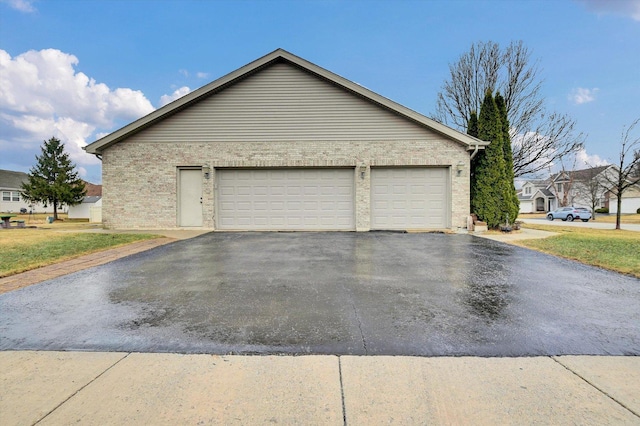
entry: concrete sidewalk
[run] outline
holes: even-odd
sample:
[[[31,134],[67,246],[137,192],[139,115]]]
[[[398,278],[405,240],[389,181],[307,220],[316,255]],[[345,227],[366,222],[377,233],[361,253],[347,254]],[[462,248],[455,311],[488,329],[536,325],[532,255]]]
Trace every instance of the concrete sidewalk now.
[[[521,230],[508,233],[493,231],[489,231],[478,233],[474,233],[473,235],[484,238],[507,243],[513,243],[514,241],[530,239],[539,239],[546,238],[551,236],[558,235],[558,233],[540,230],[524,228],[519,229]]]
[[[60,424],[281,424],[363,425],[388,424],[640,424],[640,357],[600,357],[576,356],[521,358],[444,358],[328,356],[228,356],[126,353],[41,352],[0,352],[0,425]]]

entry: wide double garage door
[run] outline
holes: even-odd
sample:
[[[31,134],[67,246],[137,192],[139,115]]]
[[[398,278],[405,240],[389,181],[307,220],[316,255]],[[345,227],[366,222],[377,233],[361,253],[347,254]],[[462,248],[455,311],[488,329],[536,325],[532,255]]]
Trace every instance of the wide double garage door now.
[[[353,169],[269,169],[227,170],[217,170],[218,187],[217,194],[218,216],[217,228],[227,230],[355,230],[354,199],[354,177],[355,173]]]
[[[355,230],[355,180],[360,178],[353,169],[222,169],[217,171],[217,228],[223,230]],[[426,229],[447,227],[448,184],[446,168],[372,168],[371,173],[371,229]]]

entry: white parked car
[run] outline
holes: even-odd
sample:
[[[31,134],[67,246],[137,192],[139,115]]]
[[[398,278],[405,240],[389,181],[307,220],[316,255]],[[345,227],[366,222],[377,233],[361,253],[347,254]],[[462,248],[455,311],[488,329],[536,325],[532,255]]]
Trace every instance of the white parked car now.
[[[592,215],[589,209],[581,207],[563,207],[558,209],[547,214],[547,219],[552,221],[555,219],[561,219],[564,221],[572,221],[576,219],[580,219],[584,222],[588,222],[592,217]]]

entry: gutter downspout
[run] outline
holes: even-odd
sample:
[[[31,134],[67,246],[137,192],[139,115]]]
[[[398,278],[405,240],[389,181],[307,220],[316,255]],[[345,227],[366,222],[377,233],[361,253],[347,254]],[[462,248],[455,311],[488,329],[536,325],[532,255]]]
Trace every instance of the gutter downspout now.
[[[472,216],[470,214],[467,218],[467,232],[471,231],[475,232],[475,224]],[[477,154],[479,150],[479,145],[475,143],[475,147],[470,157],[470,164],[473,159]]]
[[[473,159],[477,154],[479,150],[479,145],[477,144],[476,143],[475,148],[470,157],[470,160],[474,160]]]

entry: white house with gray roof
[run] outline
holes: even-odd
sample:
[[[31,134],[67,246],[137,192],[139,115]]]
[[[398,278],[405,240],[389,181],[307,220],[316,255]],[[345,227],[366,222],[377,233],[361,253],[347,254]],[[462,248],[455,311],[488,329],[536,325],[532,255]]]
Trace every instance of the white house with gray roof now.
[[[43,204],[39,203],[32,204],[24,200],[21,195],[21,191],[22,183],[28,181],[28,174],[23,172],[4,170],[0,170],[0,212],[11,213],[18,213],[24,208],[27,212],[32,211],[35,213],[44,213],[52,210],[46,209]]]

